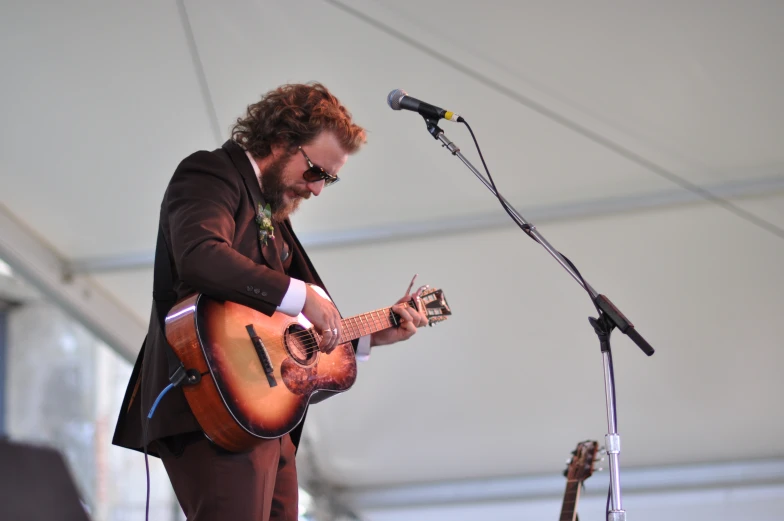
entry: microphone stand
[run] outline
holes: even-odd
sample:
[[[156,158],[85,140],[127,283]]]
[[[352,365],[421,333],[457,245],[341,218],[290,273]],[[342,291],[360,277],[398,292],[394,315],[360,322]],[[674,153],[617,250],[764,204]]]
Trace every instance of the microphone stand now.
[[[622,507],[619,461],[620,448],[620,437],[617,430],[614,375],[610,342],[610,336],[613,329],[617,328],[626,335],[648,356],[653,355],[654,350],[634,328],[633,324],[624,316],[606,296],[600,294],[586,282],[571,262],[565,259],[539,232],[536,227],[520,215],[493,186],[462,154],[457,146],[447,138],[443,131],[438,125],[438,120],[424,117],[429,133],[445,147],[453,156],[457,156],[502,203],[512,218],[528,236],[544,247],[547,251],[589,294],[599,314],[598,318],[589,317],[589,321],[598,337],[603,360],[604,371],[608,432],[605,436],[605,447],[609,458],[610,474],[610,486],[612,505],[606,516],[609,521],[626,521],[626,514]]]

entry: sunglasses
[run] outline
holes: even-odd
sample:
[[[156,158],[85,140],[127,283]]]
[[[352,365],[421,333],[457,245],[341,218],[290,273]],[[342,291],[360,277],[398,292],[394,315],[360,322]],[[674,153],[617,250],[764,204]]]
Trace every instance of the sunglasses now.
[[[339,177],[329,173],[323,168],[314,164],[301,147],[297,147],[306,160],[309,168],[303,173],[303,178],[308,182],[317,182],[323,180],[325,183],[325,187],[333,184],[339,182]]]

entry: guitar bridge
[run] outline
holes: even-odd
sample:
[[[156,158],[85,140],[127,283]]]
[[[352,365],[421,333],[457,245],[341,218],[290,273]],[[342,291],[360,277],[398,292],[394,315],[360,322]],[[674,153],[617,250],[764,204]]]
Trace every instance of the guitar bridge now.
[[[257,334],[252,324],[245,326],[253,344],[267,378],[270,387],[275,387],[277,384],[274,374],[274,369],[266,349],[261,339]]]

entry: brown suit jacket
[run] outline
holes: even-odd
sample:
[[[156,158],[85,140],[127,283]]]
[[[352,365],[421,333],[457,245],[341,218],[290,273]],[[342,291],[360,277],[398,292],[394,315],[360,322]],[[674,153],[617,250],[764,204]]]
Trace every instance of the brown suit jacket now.
[[[275,239],[262,248],[255,219],[258,205],[263,199],[256,175],[243,149],[233,141],[228,141],[219,150],[195,152],[179,164],[166,190],[161,207],[160,222],[169,255],[174,290],[178,300],[198,291],[217,299],[237,302],[269,315],[273,314],[288,289],[290,276],[324,287],[313,266],[295,235],[288,220],[276,224]],[[166,349],[170,349],[162,332],[153,302],[148,334],[136,361],[121,408],[112,444],[138,450],[142,450],[144,421],[156,397],[169,383]],[[156,455],[155,444],[149,445],[151,441],[164,437],[201,430],[178,386],[163,397],[148,425],[147,442],[152,454]],[[302,423],[290,434],[296,446],[301,433]],[[288,270],[284,270],[283,255]]]

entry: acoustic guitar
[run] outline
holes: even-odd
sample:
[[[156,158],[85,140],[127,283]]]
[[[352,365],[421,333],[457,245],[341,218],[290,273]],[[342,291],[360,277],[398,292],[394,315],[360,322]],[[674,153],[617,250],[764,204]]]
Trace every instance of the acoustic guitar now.
[[[589,440],[577,444],[576,448],[572,453],[572,457],[564,474],[567,480],[559,521],[577,521],[577,505],[583,482],[593,474],[595,461],[598,450],[598,442]]]
[[[399,317],[388,307],[341,320],[341,344],[328,354],[319,350],[320,336],[303,315],[293,317],[277,312],[270,316],[236,303],[216,300],[202,294],[194,294],[177,303],[166,316],[166,339],[190,375],[182,389],[190,407],[206,436],[226,450],[237,452],[248,450],[261,440],[280,437],[294,429],[302,420],[308,404],[349,389],[355,381],[357,370],[352,340],[399,325]],[[406,304],[425,313],[431,326],[452,314],[441,289],[428,289]]]

